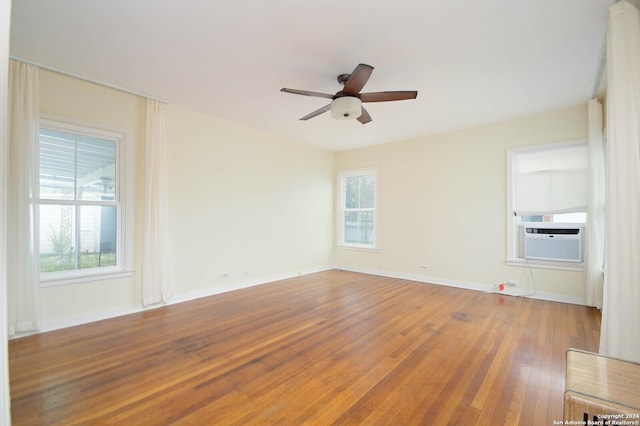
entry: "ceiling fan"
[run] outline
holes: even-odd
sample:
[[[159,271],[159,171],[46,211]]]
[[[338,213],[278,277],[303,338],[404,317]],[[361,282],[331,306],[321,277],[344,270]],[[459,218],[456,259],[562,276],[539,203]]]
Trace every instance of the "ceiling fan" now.
[[[372,66],[364,64],[359,64],[351,74],[340,74],[337,78],[338,82],[344,85],[343,89],[332,95],[328,94],[310,91],[285,88],[281,88],[281,92],[332,99],[331,103],[310,113],[299,120],[307,120],[330,110],[333,118],[344,120],[356,118],[360,123],[365,124],[373,120],[362,104],[368,102],[382,102],[415,99],[417,96],[417,91],[386,91],[378,92],[360,93],[370,76],[374,68]]]

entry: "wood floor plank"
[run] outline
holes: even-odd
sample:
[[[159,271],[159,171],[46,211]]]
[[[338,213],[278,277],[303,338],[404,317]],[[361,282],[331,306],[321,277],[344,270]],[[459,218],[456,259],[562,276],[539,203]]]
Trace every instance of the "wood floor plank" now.
[[[334,270],[226,293],[131,315],[9,341],[9,362],[13,424],[134,424],[138,425],[269,424],[409,424],[548,424],[561,419],[566,350],[570,347],[596,352],[600,322],[599,311],[588,307],[506,296]]]

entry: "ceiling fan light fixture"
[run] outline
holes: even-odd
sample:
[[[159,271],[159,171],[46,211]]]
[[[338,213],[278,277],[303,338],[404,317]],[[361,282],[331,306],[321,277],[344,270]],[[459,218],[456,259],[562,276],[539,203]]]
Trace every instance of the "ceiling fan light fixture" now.
[[[333,100],[331,103],[331,114],[334,119],[341,120],[357,119],[362,113],[362,105],[361,101],[358,97],[350,96],[343,96]]]

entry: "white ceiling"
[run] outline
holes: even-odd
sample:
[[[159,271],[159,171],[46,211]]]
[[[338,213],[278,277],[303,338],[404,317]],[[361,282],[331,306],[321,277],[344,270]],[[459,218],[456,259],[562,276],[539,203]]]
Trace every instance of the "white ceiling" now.
[[[55,0],[13,0],[10,56],[262,129],[288,138],[332,150],[340,150],[389,142],[485,124],[576,105],[592,97],[603,47],[608,8],[615,0],[343,0]],[[297,119],[328,103],[326,99],[280,93],[282,87],[330,93],[340,90],[336,75],[350,72],[361,62],[376,67],[363,92],[390,90],[419,90],[417,100],[365,104],[374,121],[366,124],[333,120],[328,113],[305,122]]]

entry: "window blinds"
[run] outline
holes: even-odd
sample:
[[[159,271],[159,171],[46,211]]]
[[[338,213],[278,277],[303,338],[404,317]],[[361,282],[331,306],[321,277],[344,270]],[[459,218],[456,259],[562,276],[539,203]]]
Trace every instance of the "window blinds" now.
[[[572,144],[512,152],[513,191],[515,214],[520,216],[582,212],[587,210],[587,180],[588,148],[586,144]]]

